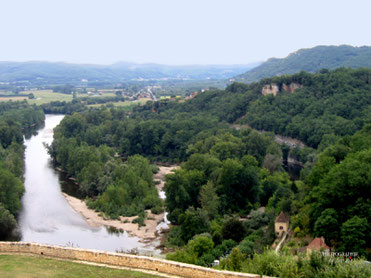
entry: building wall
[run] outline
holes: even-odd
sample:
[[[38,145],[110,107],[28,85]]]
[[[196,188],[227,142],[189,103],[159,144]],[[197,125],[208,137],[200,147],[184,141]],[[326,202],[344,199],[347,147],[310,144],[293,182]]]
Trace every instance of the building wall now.
[[[280,222],[276,222],[275,225],[275,231],[276,237],[281,237],[283,232],[288,232],[288,223]],[[283,229],[280,229],[280,227],[283,227]]]
[[[245,277],[260,278],[261,275],[241,273],[226,271],[220,271],[208,268],[187,264],[149,257],[117,253],[90,250],[77,248],[63,247],[40,244],[21,242],[0,242],[0,253],[15,253],[32,254],[50,257],[55,257],[65,259],[78,260],[127,267],[149,270],[185,277],[206,278],[226,278]]]

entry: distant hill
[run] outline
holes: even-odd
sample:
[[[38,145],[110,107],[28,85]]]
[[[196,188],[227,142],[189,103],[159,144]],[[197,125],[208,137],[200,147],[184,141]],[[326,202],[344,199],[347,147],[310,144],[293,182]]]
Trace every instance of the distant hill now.
[[[257,81],[263,78],[297,73],[303,70],[309,72],[316,72],[323,68],[332,69],[343,67],[355,68],[366,67],[371,68],[371,46],[355,47],[344,45],[340,46],[319,46],[308,49],[301,49],[293,53],[282,59],[272,58],[249,71],[236,77],[236,80],[249,83]]]
[[[193,80],[216,79],[226,79],[245,72],[259,64],[239,65],[198,65],[174,66],[155,64],[139,64],[122,62],[107,66],[99,65],[73,64],[58,62],[0,62],[0,82],[26,82],[34,84],[67,83],[73,84],[78,83],[85,79],[89,81],[110,82],[117,82],[130,80],[171,79],[188,79]]]

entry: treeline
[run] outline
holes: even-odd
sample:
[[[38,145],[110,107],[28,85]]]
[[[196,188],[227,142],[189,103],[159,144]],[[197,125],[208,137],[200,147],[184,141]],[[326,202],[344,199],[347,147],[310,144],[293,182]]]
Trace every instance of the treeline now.
[[[99,104],[109,103],[114,102],[125,101],[122,96],[112,96],[108,97],[84,97],[74,98],[71,102],[61,101],[54,101],[47,103],[41,105],[41,106],[45,113],[50,114],[66,114],[71,115],[75,112],[81,112],[87,110],[88,105]]]
[[[20,199],[24,191],[23,179],[24,169],[24,155],[23,134],[26,130],[25,129],[33,126],[42,123],[44,119],[44,115],[43,111],[35,106],[30,106],[25,102],[5,102],[0,104],[0,240],[9,239],[15,236],[13,232],[17,225],[16,219],[21,207]]]
[[[224,127],[217,124],[217,119],[211,117],[194,115],[190,113],[177,114],[172,120],[168,119],[155,119],[145,120],[129,117],[124,110],[111,108],[112,109],[96,109],[67,117],[60,124],[56,133],[54,145],[57,153],[59,145],[65,144],[59,138],[76,138],[80,141],[86,142],[89,146],[95,146],[106,145],[113,148],[120,156],[125,158],[136,154],[140,154],[147,157],[151,160],[158,161],[183,161],[187,156],[187,146],[195,140],[195,136],[201,132],[211,135]],[[64,164],[63,160],[58,163]]]

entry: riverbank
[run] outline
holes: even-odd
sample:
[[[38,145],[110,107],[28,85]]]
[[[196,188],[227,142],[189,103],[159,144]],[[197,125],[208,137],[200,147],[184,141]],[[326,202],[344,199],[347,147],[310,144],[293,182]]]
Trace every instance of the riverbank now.
[[[103,218],[100,213],[88,208],[87,204],[82,200],[63,193],[63,195],[66,199],[70,206],[78,213],[84,217],[86,221],[89,225],[94,227],[105,226],[112,227],[118,230],[122,230],[127,232],[133,236],[139,237],[141,242],[145,243],[153,240],[157,238],[157,225],[162,222],[164,217],[164,213],[158,214],[152,214],[150,210],[147,210],[147,217],[145,221],[145,226],[139,227],[139,225],[131,222],[138,216],[126,217],[120,217],[120,220],[115,220]]]
[[[159,236],[158,225],[164,221],[164,213],[158,214],[154,214],[149,210],[147,210],[147,216],[145,220],[145,226],[139,227],[139,225],[131,222],[138,216],[126,217],[120,216],[120,220],[115,220],[104,218],[100,213],[88,208],[86,202],[65,193],[62,193],[71,207],[78,213],[83,216],[88,224],[94,227],[105,226],[112,227],[118,230],[122,230],[127,232],[131,235],[140,238],[139,242],[147,243],[157,239]],[[154,176],[154,181],[157,181],[156,188],[158,189],[160,197],[163,198],[164,194],[162,190],[165,183],[165,176],[179,167],[177,166],[160,166],[158,172]]]

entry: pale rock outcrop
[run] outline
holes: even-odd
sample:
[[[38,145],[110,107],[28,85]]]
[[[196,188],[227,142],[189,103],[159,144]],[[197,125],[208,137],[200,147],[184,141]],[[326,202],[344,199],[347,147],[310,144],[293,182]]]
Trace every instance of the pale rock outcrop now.
[[[276,95],[279,91],[279,87],[275,84],[268,84],[266,85],[262,88],[262,93],[264,96],[268,94],[273,94],[275,97]]]
[[[277,94],[280,90],[279,86],[277,84],[271,83],[273,84],[268,84],[263,87],[262,90],[262,95],[273,94],[275,97]],[[297,83],[296,83],[293,82],[288,85],[284,84],[282,84],[281,91],[285,91],[287,93],[293,93],[296,89],[300,88],[304,87],[303,86]]]

